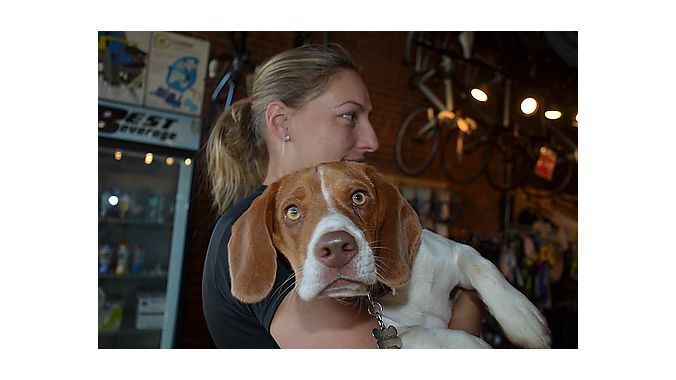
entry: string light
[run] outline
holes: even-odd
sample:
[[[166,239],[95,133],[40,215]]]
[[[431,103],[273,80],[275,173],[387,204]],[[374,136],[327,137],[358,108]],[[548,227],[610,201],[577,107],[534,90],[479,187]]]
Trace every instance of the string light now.
[[[167,157],[165,161],[168,166],[172,166],[174,164],[174,160],[173,157]]]
[[[118,150],[116,150],[114,154],[114,156],[115,160],[120,161],[122,158],[122,151]]]
[[[146,165],[150,165],[152,163],[153,159],[153,154],[149,152],[150,153],[146,153],[145,157],[144,162]]]
[[[193,161],[189,158],[186,158],[184,162],[186,166],[190,166],[192,162]]]

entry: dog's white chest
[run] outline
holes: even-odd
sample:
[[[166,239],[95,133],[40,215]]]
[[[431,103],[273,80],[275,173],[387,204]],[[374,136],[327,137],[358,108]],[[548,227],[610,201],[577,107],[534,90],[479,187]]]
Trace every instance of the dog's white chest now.
[[[386,295],[382,300],[384,317],[397,325],[419,325],[429,328],[446,328],[451,317],[452,304],[449,298],[450,291],[457,285],[459,280],[452,264],[456,259],[453,244],[458,244],[427,230],[422,230],[421,243],[415,258],[410,280],[406,288],[396,289],[396,295]]]

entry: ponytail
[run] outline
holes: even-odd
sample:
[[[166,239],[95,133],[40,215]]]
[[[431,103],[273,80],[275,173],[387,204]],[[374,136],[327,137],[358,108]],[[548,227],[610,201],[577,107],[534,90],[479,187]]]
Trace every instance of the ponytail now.
[[[223,213],[232,204],[256,189],[263,181],[267,168],[268,154],[263,135],[255,130],[255,126],[252,120],[250,100],[245,98],[234,103],[222,113],[214,126],[206,144],[207,170],[214,203],[219,213]]]

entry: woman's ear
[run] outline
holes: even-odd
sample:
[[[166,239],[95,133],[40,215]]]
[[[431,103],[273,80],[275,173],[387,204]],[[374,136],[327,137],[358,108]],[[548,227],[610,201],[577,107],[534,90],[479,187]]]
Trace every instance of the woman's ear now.
[[[270,131],[271,135],[280,140],[282,140],[285,134],[286,122],[290,114],[290,108],[280,100],[274,100],[269,103],[266,109],[265,116],[266,128]]]

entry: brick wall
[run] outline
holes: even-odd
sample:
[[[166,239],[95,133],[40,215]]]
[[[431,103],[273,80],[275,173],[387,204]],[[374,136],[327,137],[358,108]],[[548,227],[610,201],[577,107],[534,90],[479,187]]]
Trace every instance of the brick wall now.
[[[406,32],[331,32],[329,41],[341,44],[363,65],[362,76],[369,90],[374,111],[371,121],[376,129],[380,142],[380,150],[369,157],[369,162],[386,174],[401,175],[394,161],[395,136],[406,115],[416,108],[428,105],[420,92],[409,84],[410,74],[404,63],[404,48]],[[201,295],[202,268],[208,243],[217,216],[211,206],[202,153],[196,160],[187,244],[176,343],[177,348],[204,348],[212,345],[202,312]],[[452,235],[465,239],[473,232],[488,234],[498,230],[500,219],[500,193],[492,189],[483,177],[468,186],[446,184],[438,160],[419,178],[437,182],[459,194],[462,204],[463,216],[451,229]],[[252,63],[257,64],[276,53],[293,47],[296,35],[292,32],[249,32],[247,49]],[[225,32],[190,32],[185,34],[211,41],[211,56],[230,56],[233,48]],[[217,79],[207,79],[205,92],[204,119],[210,107],[209,101],[210,95],[217,83]],[[211,128],[205,124],[202,139],[203,145]],[[242,80],[236,94],[236,99],[244,96]],[[316,36],[317,42],[322,40]]]

